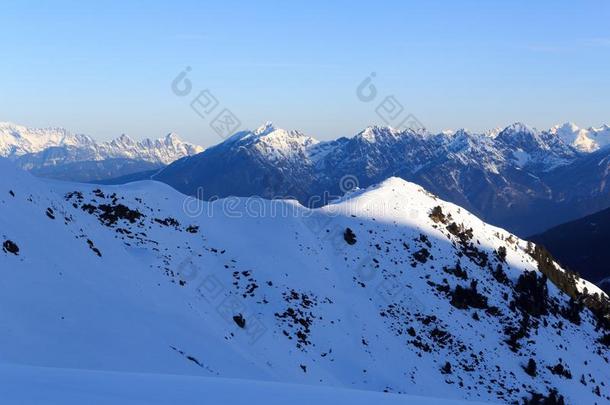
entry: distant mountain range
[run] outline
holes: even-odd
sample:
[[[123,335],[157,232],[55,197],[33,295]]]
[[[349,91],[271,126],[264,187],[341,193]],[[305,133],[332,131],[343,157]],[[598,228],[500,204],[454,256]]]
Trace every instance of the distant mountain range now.
[[[571,123],[540,131],[517,122],[501,130],[478,133],[462,130],[433,134],[409,130],[398,131],[388,127],[369,127],[352,137],[322,143],[300,132],[279,129],[268,123],[253,131],[243,131],[195,156],[180,159],[153,175],[154,179],[164,182],[185,193],[207,199],[232,195],[241,196],[259,195],[267,198],[292,197],[309,206],[320,206],[354,186],[367,187],[394,175],[419,184],[443,198],[465,207],[490,222],[522,235],[538,233],[560,223],[580,217],[610,206],[610,196],[606,183],[610,167],[610,129],[607,125],[600,128],[580,129]]]
[[[355,186],[366,187],[394,176],[419,184],[443,198],[465,207],[487,221],[523,236],[540,233],[554,226],[610,207],[610,193],[607,186],[610,172],[610,126],[582,129],[569,122],[541,131],[520,123],[482,133],[461,130],[432,133],[408,130],[398,131],[389,127],[370,126],[352,137],[321,142],[300,132],[281,129],[268,123],[257,129],[239,132],[221,143],[204,151],[201,147],[181,141],[174,133],[162,139],[135,141],[124,135],[110,142],[97,142],[85,135],[72,134],[64,129],[32,129],[12,124],[0,124],[0,153],[35,175],[57,179],[112,184],[152,178],[166,183],[184,193],[206,199],[230,196],[260,196],[268,198],[293,198],[308,206],[322,206]]]
[[[121,176],[162,167],[180,158],[201,152],[204,148],[183,141],[173,132],[162,139],[135,141],[125,135],[108,142],[98,142],[86,135],[74,134],[62,128],[30,128],[9,123],[0,123],[0,156],[9,158],[22,168],[40,176],[65,180],[84,181],[92,181]]]

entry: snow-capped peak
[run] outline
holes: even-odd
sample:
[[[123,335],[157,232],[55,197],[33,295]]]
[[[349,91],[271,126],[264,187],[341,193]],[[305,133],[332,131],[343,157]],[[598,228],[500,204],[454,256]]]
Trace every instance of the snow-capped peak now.
[[[173,144],[181,141],[178,135],[174,132],[171,132],[167,134],[164,139],[165,141]]]
[[[565,122],[564,124],[555,126],[553,128],[562,130],[567,131],[575,132],[579,131],[580,128],[574,123],[572,122]]]
[[[356,137],[364,140],[368,142],[373,143],[385,139],[396,139],[403,133],[409,132],[410,134],[415,132],[407,130],[402,132],[389,126],[374,126],[369,126],[357,134]]]
[[[566,122],[565,124],[553,126],[549,131],[550,133],[560,138],[561,140],[582,152],[590,153],[605,147],[610,143],[610,127],[604,125],[599,128],[594,128],[592,127],[588,129],[580,128],[572,122]]]
[[[601,127],[597,128],[589,128],[592,130],[597,132],[610,130],[610,126],[606,124],[603,124]]]
[[[515,148],[521,148],[525,150],[533,148],[548,149],[548,147],[541,138],[538,130],[520,122],[516,122],[508,126],[499,133],[495,139],[500,141]]]
[[[459,128],[461,129],[456,130],[453,134],[454,137],[467,136],[471,136],[472,134],[469,130],[464,128]]]
[[[52,147],[66,148],[67,152],[66,161],[74,160],[71,155],[77,156],[81,159],[96,161],[112,158],[121,158],[136,159],[154,163],[168,164],[180,158],[201,152],[203,148],[197,145],[182,141],[177,134],[171,133],[162,139],[152,140],[147,138],[137,142],[124,133],[109,142],[97,142],[88,136],[80,134],[74,134],[63,128],[31,128],[2,121],[0,125],[0,156],[16,160],[28,155],[34,155]],[[46,161],[39,164],[45,165]],[[76,150],[74,153],[69,150]]]
[[[535,134],[538,132],[536,129],[529,126],[521,122],[516,122],[506,127],[502,132],[522,133]]]
[[[495,138],[502,130],[502,128],[500,127],[497,127],[490,129],[483,132],[483,136],[484,135],[491,138]]]
[[[261,136],[262,136],[275,131],[277,129],[276,128],[272,122],[273,121],[268,121],[259,127],[254,131],[253,130],[254,135]]]
[[[129,136],[125,134],[121,134],[119,137],[111,141],[111,144],[118,146],[122,146],[129,147],[133,146],[135,144],[134,140],[129,137]]]
[[[8,122],[0,122],[0,156],[8,157],[15,156],[20,156],[29,153],[39,152],[49,147],[62,146],[68,146],[89,145],[94,143],[93,139],[85,135],[79,134],[73,134],[63,128],[52,127],[46,128],[30,128]]]
[[[140,141],[135,141],[125,134],[109,142],[105,142],[98,145],[100,150],[104,151],[103,155],[111,157],[123,157],[167,164],[182,157],[196,154],[203,151],[202,147],[182,141],[176,133],[172,132],[163,137],[153,141],[147,138]]]
[[[287,159],[302,163],[304,158],[309,158],[314,152],[313,147],[321,142],[296,130],[288,130],[276,127],[271,121],[267,122],[254,130],[248,130],[237,132],[223,142],[218,146],[238,150],[242,150],[246,149],[250,150],[275,164],[279,164]]]
[[[287,130],[276,127],[271,121],[268,121],[256,129],[237,132],[226,140],[225,143],[231,143],[244,140],[257,142],[263,139],[294,137],[306,137],[302,132],[295,130]]]

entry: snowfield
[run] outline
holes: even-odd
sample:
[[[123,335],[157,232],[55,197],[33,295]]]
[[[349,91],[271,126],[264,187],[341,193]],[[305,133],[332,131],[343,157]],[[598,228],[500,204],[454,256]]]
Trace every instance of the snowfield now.
[[[386,405],[403,404],[434,405],[477,405],[469,401],[440,399],[434,398],[305,385],[275,383],[262,381],[156,374],[116,373],[118,372],[60,369],[0,365],[0,377],[3,383],[0,387],[0,398],[7,403],[25,405],[45,405],[49,404],[76,405],[84,404],[109,405],[123,404],[128,405],[204,404],[245,405],[259,404],[272,405],[284,405],[288,403],[295,405],[323,404],[368,405],[373,404]]]
[[[204,202],[181,194],[161,183],[148,181],[119,186],[99,186],[37,179],[0,159],[0,395],[14,403],[204,403],[207,396],[214,403],[368,403],[462,403],[449,400],[509,403],[542,396],[585,405],[610,401],[607,317],[586,307],[608,299],[594,284],[571,278],[532,245],[483,222],[460,207],[440,200],[417,185],[393,178],[366,190],[357,190],[328,206],[311,210],[294,201],[235,198]],[[581,302],[576,302],[544,277],[539,268],[560,279]]]

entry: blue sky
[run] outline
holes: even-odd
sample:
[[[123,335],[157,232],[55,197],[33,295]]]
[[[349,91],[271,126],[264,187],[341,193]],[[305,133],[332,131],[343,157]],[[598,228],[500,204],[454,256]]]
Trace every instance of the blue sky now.
[[[392,95],[430,130],[465,127],[478,131],[519,121],[541,128],[569,120],[586,127],[610,121],[610,1],[424,1],[419,2],[351,1],[242,1],[103,2],[57,1],[19,1],[0,4],[0,42],[3,57],[0,66],[0,119],[32,126],[63,126],[104,140],[125,133],[136,138],[157,137],[174,130],[187,139],[207,146],[220,140],[209,127],[210,118],[200,118],[189,106],[189,102],[200,90],[209,89],[223,108],[229,108],[240,120],[243,128],[253,128],[270,119],[283,128],[300,130],[323,139],[352,134],[370,124],[384,124],[374,111],[381,98]],[[170,83],[187,66],[191,67],[192,94],[181,98],[172,93]],[[356,97],[356,87],[373,71],[376,75],[373,82],[380,95],[372,102],[363,102]]]

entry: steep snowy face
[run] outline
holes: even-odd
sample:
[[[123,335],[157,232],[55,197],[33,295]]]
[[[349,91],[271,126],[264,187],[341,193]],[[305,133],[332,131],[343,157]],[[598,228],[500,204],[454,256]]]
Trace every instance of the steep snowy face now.
[[[312,163],[312,157],[316,155],[318,151],[318,147],[321,143],[315,139],[295,130],[287,130],[275,127],[272,122],[269,121],[253,131],[242,131],[235,134],[217,147],[236,153],[245,151],[245,152],[256,155],[261,161],[265,161],[270,164],[282,165],[289,164],[298,164],[307,165]]]
[[[259,154],[262,158],[270,161],[279,163],[285,160],[306,159],[308,158],[312,149],[321,142],[300,132],[292,130],[290,131],[275,127],[272,122],[268,122],[253,131],[246,131],[238,133],[233,139],[229,138],[229,143],[235,148],[246,148],[254,153]]]
[[[448,160],[453,160],[465,166],[472,167],[479,167],[486,172],[498,174],[506,164],[507,160],[503,154],[498,149],[494,143],[494,141],[490,136],[483,134],[475,134],[463,129],[454,132],[444,143],[447,153],[446,153]]]
[[[322,166],[327,170],[320,176],[331,178],[331,182],[338,183],[339,178],[347,174],[359,178],[380,181],[401,171],[412,173],[418,170],[424,165],[433,161],[438,150],[437,140],[429,135],[409,130],[399,131],[390,127],[371,126],[356,134],[353,138],[339,142],[332,152],[326,155]]]
[[[554,126],[549,132],[559,137],[566,143],[571,145],[578,150],[582,152],[589,153],[594,152],[605,147],[610,144],[610,127],[607,125],[597,128],[592,127],[587,129],[581,128],[572,123],[568,122],[561,125]]]
[[[366,142],[372,143],[381,142],[388,142],[389,139],[393,140],[397,140],[402,134],[402,132],[390,127],[385,126],[369,126],[354,136],[357,138],[359,138]]]
[[[543,250],[483,222],[456,205],[444,202],[417,185],[393,178],[366,190],[357,190],[320,209],[307,209],[294,201],[230,198],[209,203],[184,196],[158,182],[144,182],[108,187],[44,181],[30,176],[0,161],[0,273],[1,363],[254,379],[322,385],[480,401],[511,402],[541,396],[582,404],[610,401],[607,297],[593,285],[562,270]]]
[[[147,162],[162,164],[168,164],[182,157],[200,153],[204,148],[183,141],[174,133],[168,134],[165,138],[154,140],[146,139],[136,142],[124,134],[110,142],[97,142],[85,135],[73,134],[62,128],[54,128],[34,129],[8,123],[0,123],[0,156],[7,157],[14,160],[27,162],[28,169],[80,161],[98,161],[117,158],[139,160]],[[53,159],[47,159],[49,149],[53,150]]]
[[[313,148],[321,142],[298,131],[289,131],[274,127],[270,121],[259,128],[254,132],[252,137],[248,138],[250,144],[257,152],[271,161],[280,162],[284,160],[309,159]]]
[[[543,132],[537,130],[529,127],[521,123],[516,123],[509,126],[499,133],[494,139],[500,144],[499,146],[504,149],[504,153],[512,158],[513,163],[518,167],[545,172],[557,167],[565,165],[571,162],[577,157],[577,153],[570,145],[565,143],[561,138],[547,131]]]

